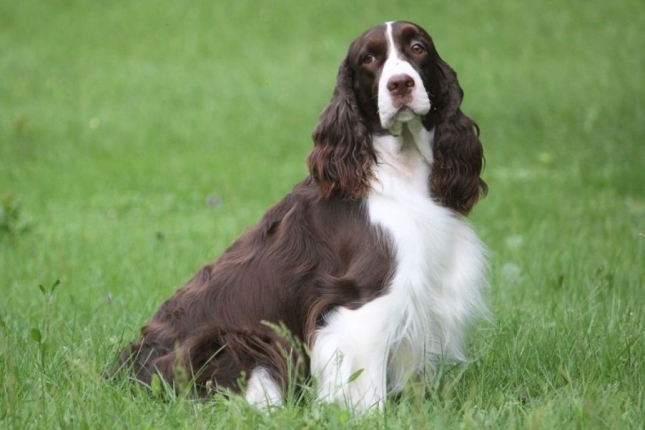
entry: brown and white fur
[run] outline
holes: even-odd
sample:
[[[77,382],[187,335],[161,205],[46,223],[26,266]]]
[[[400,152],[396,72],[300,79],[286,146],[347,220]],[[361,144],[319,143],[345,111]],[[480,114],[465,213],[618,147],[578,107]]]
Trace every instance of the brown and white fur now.
[[[430,376],[439,359],[465,361],[464,334],[472,317],[487,312],[481,291],[486,285],[484,247],[464,218],[487,188],[480,176],[484,158],[476,124],[459,110],[463,94],[453,70],[438,56],[431,38],[420,26],[407,22],[389,22],[369,29],[354,41],[340,67],[333,96],[313,134],[314,147],[307,161],[311,175],[264,215],[261,221],[242,235],[217,261],[201,269],[196,276],[164,303],[141,333],[141,338],[122,351],[119,365],[129,368],[139,380],[149,384],[154,373],[173,383],[178,367],[194,379],[199,391],[206,395],[210,386],[239,391],[257,407],[282,404],[290,376],[288,360],[300,363],[301,370],[315,380],[318,400],[338,403],[357,412],[383,407],[387,394],[399,392],[412,377]],[[300,354],[263,322],[281,324],[310,347],[311,357]]]

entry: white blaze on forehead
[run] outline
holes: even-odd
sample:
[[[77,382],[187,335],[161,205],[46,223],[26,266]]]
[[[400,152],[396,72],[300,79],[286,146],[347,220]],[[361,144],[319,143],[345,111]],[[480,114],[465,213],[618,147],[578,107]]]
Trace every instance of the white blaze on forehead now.
[[[387,22],[386,25],[386,38],[388,45],[388,60],[391,58],[396,58],[398,57],[398,53],[395,45],[394,42],[392,34],[392,22]]]
[[[387,43],[387,58],[384,64],[380,79],[378,85],[378,102],[379,116],[382,126],[393,134],[399,134],[400,132],[402,123],[406,122],[417,116],[424,116],[430,109],[430,101],[427,94],[420,76],[414,68],[399,51],[395,42],[393,34],[393,23],[388,21],[385,25],[385,35]],[[387,87],[389,80],[395,75],[407,75],[413,79],[414,83],[414,87],[411,93],[410,102],[405,105],[406,109],[401,106],[396,106],[390,92]]]

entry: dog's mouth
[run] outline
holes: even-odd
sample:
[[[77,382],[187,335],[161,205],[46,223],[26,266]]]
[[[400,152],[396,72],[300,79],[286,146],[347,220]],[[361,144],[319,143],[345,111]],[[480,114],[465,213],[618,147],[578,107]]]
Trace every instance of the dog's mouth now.
[[[399,107],[393,118],[394,121],[403,122],[407,122],[411,120],[415,117],[419,115],[415,110],[408,105],[405,104]]]
[[[403,104],[396,108],[395,112],[383,121],[383,127],[387,129],[392,132],[394,130],[398,130],[402,124],[407,123],[411,121],[416,118],[423,116],[426,112],[422,109],[416,109],[408,104]]]
[[[409,94],[404,97],[389,97],[381,103],[379,103],[379,113],[382,127],[395,135],[402,125],[411,121],[416,118],[422,117],[430,111],[430,101],[421,97],[416,97],[411,94]]]
[[[396,110],[394,114],[389,117],[382,125],[391,135],[397,136],[401,134],[404,125],[416,118],[421,116],[411,107],[407,105],[402,105]]]

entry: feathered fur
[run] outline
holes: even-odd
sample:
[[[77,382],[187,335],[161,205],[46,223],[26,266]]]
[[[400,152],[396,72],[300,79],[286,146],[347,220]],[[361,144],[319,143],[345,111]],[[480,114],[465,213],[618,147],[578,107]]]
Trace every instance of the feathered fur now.
[[[454,71],[440,58],[429,35],[420,26],[407,22],[393,22],[370,28],[352,43],[339,69],[334,94],[313,133],[314,147],[307,160],[310,176],[263,216],[261,221],[242,235],[217,261],[201,269],[196,276],[164,303],[141,332],[141,337],[122,351],[117,367],[127,368],[146,385],[156,373],[175,385],[182,378],[193,379],[203,396],[218,388],[240,391],[256,406],[280,405],[289,382],[317,379],[317,397],[359,411],[382,406],[388,393],[400,391],[410,378],[429,374],[440,357],[464,361],[464,334],[471,317],[486,312],[483,297],[485,262],[483,246],[464,218],[487,188],[480,175],[484,160],[476,124],[459,110],[463,94]],[[312,357],[293,347],[271,327],[282,324],[293,336],[309,345]],[[289,362],[297,363],[295,374]]]

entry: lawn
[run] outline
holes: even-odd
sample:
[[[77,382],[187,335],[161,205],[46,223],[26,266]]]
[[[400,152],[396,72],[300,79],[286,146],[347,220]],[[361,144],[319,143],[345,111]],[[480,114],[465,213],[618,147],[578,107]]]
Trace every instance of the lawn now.
[[[645,6],[641,0],[442,2],[383,1],[273,2],[150,1],[121,2],[0,0],[0,428],[368,428],[433,428],[642,429],[645,425]],[[269,415],[260,415],[236,398],[202,403],[180,396],[162,400],[133,388],[126,380],[104,381],[102,372],[162,302],[204,264],[213,260],[241,233],[306,175],[305,158],[312,145],[310,134],[333,89],[336,70],[350,42],[367,27],[396,18],[415,21],[430,31],[443,58],[457,70],[466,95],[463,109],[480,124],[487,162],[485,176],[491,191],[469,218],[490,250],[490,306],[496,319],[471,331],[470,364],[466,369],[446,367],[431,387],[413,387],[381,413],[359,420],[332,406],[291,404]]]

